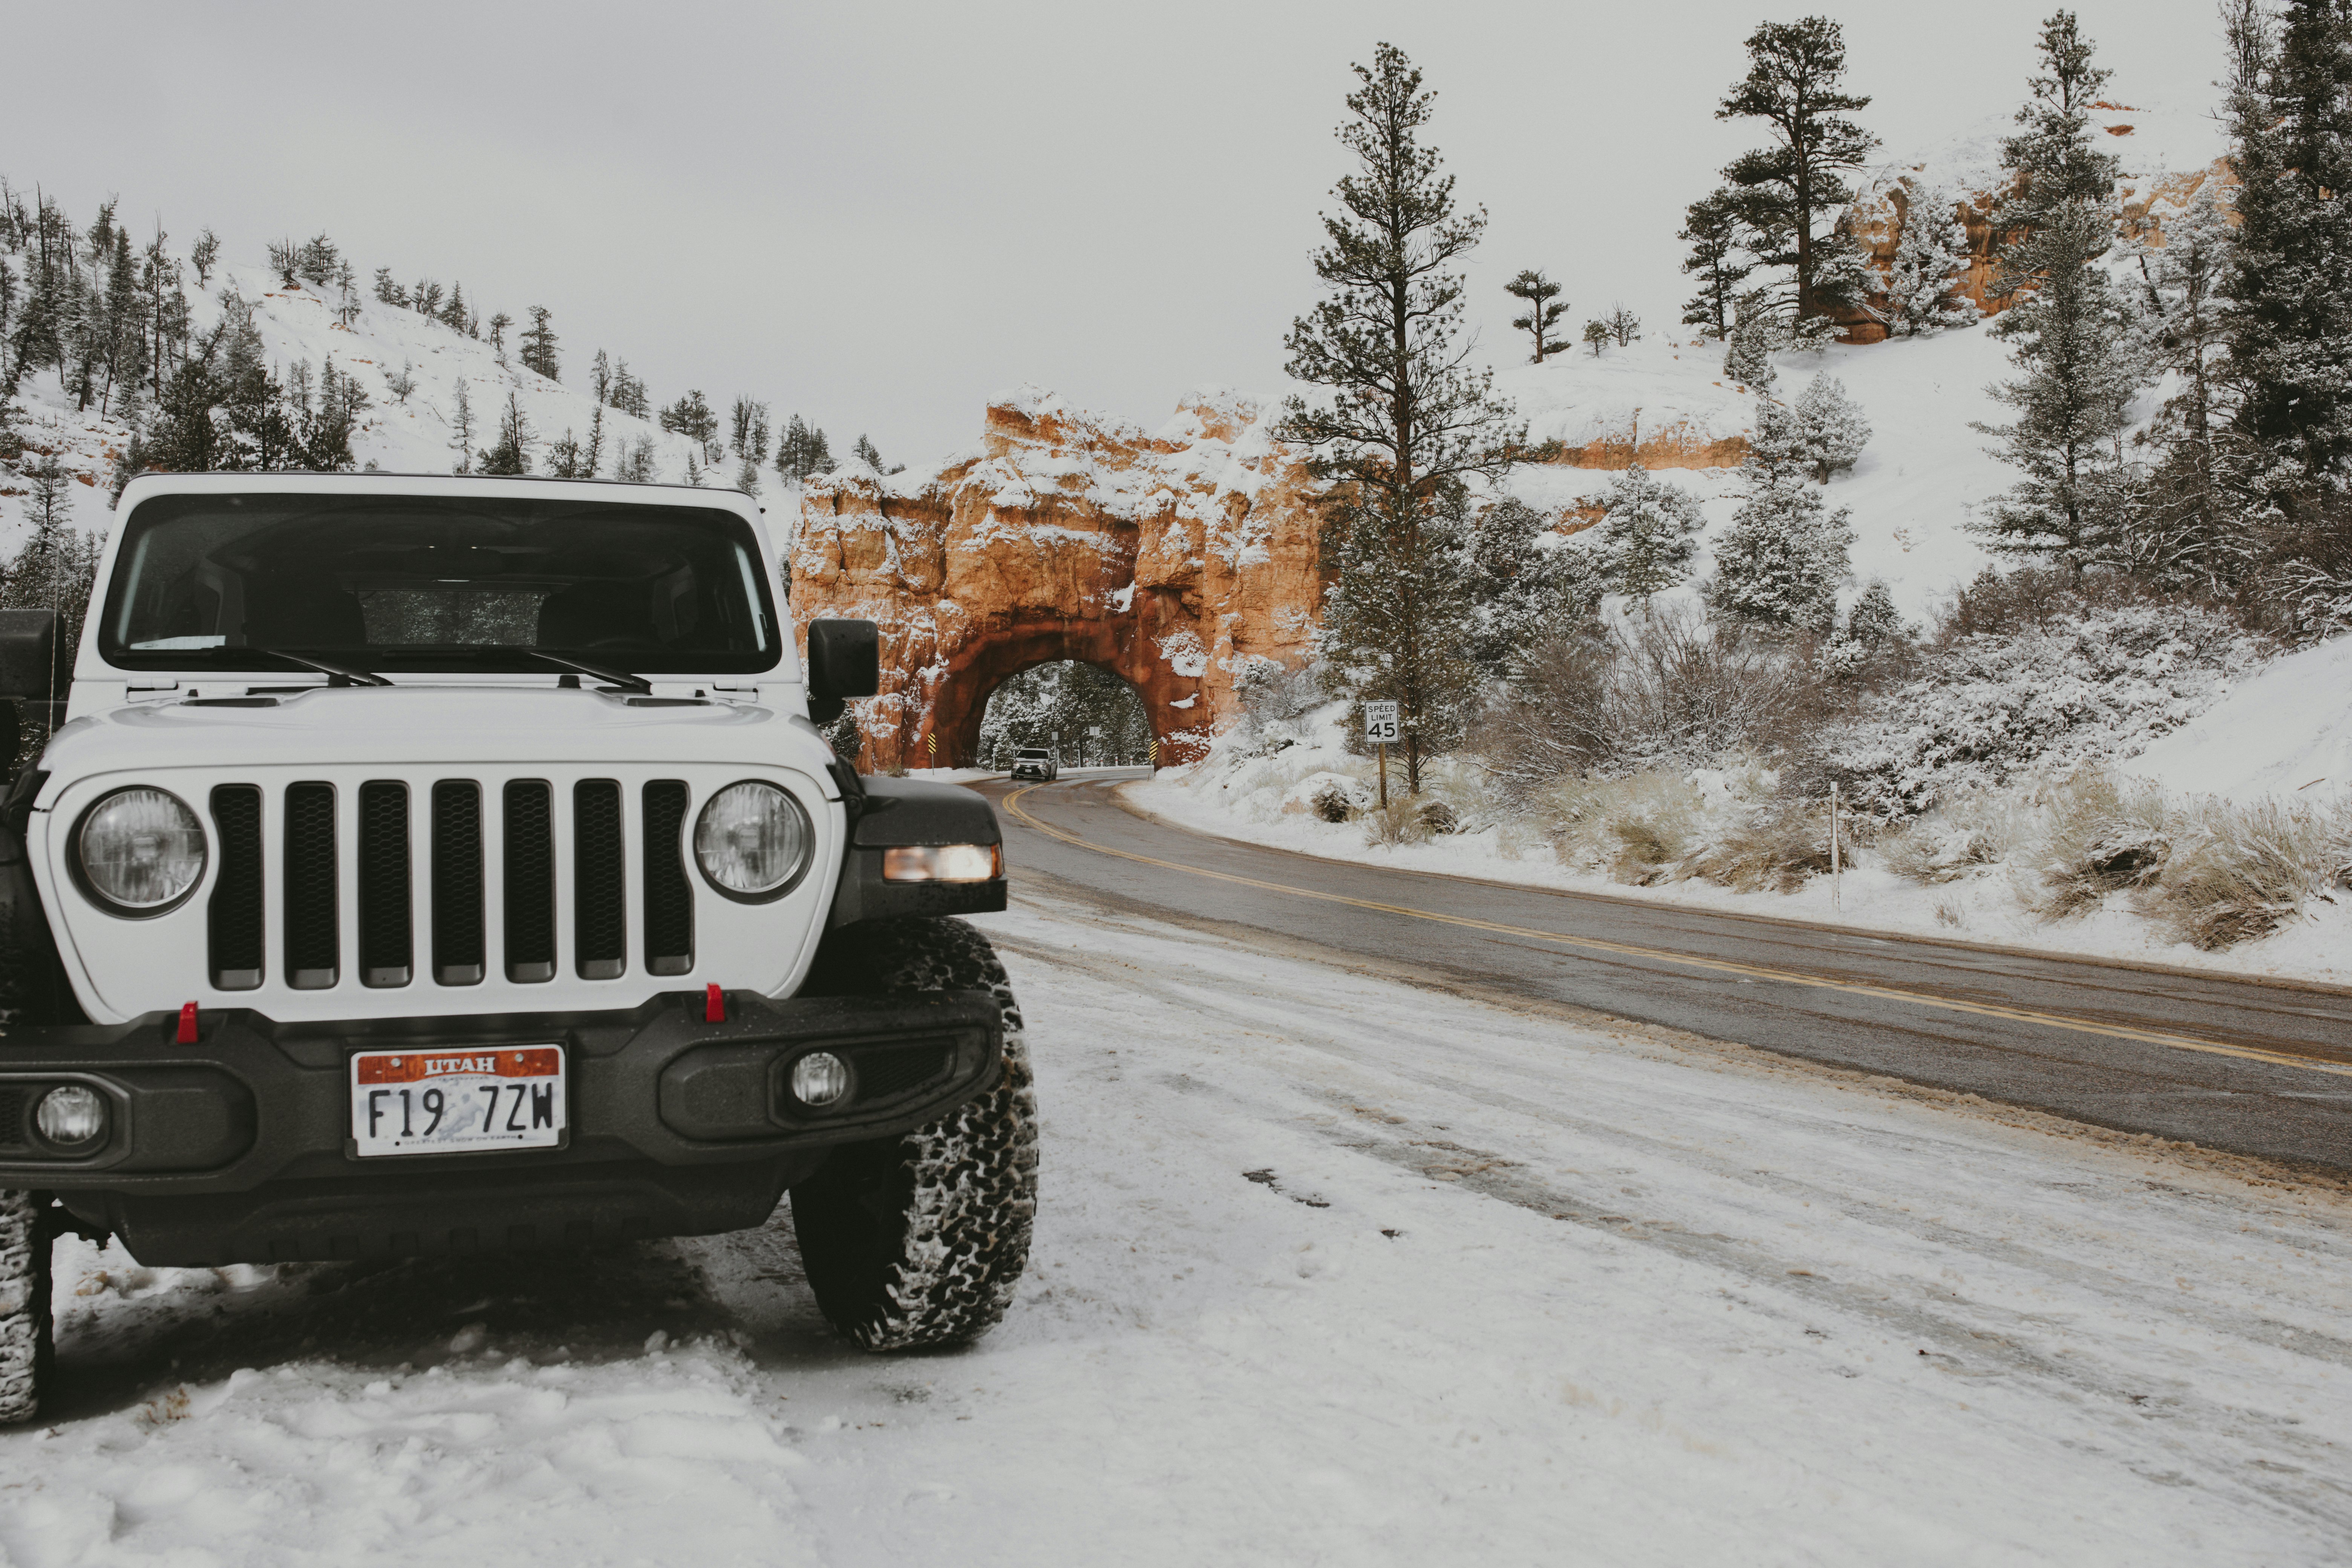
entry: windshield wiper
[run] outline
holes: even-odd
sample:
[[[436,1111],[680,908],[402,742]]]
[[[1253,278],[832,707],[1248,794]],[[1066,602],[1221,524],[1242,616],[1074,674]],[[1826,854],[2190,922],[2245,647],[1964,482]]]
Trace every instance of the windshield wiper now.
[[[382,675],[358,667],[275,648],[247,644],[234,650],[279,658],[330,677],[330,685],[358,685],[389,687],[395,683]]]
[[[640,693],[650,694],[653,689],[650,681],[643,677],[535,649],[518,649],[512,651]]]

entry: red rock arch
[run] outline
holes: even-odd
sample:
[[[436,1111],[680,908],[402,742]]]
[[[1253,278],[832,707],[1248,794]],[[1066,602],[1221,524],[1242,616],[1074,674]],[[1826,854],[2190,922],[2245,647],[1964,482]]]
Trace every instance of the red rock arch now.
[[[1024,623],[980,635],[961,646],[948,662],[920,722],[913,749],[921,765],[971,766],[978,762],[981,732],[989,700],[1002,682],[1039,665],[1067,660],[1093,665],[1122,679],[1140,698],[1157,745],[1157,760],[1171,763],[1195,760],[1206,740],[1197,716],[1203,692],[1200,679],[1177,677],[1146,647],[1133,621],[1066,620]]]

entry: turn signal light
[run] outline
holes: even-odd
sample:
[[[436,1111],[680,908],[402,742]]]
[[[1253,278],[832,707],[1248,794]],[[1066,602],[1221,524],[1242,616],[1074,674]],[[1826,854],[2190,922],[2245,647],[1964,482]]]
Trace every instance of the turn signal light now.
[[[1002,844],[900,847],[885,849],[883,860],[883,879],[890,882],[984,882],[1004,877]]]

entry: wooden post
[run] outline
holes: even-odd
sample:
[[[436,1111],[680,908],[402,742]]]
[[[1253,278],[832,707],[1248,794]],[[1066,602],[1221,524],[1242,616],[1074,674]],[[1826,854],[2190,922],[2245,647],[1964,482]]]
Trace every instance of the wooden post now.
[[[1378,742],[1379,767],[1380,804],[1381,809],[1385,810],[1388,805],[1388,795],[1386,776],[1386,742]]]

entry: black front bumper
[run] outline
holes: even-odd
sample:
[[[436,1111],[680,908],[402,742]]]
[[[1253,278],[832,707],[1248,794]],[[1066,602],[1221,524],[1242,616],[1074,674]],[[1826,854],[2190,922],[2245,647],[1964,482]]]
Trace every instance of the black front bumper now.
[[[1003,1063],[1000,1013],[984,992],[887,998],[802,997],[780,1002],[747,993],[726,994],[726,1023],[706,1022],[704,994],[661,996],[632,1011],[282,1024],[245,1009],[202,1013],[195,1046],[173,1044],[176,1018],[159,1014],[124,1025],[16,1028],[0,1042],[0,1186],[52,1191],[79,1219],[114,1232],[143,1264],[173,1265],[363,1257],[587,1243],[628,1237],[712,1233],[761,1224],[788,1186],[812,1173],[835,1145],[911,1131],[992,1086]],[[355,1049],[403,1045],[421,1049],[549,1043],[566,1046],[569,1142],[558,1150],[360,1159],[350,1152],[350,1056]],[[94,1152],[66,1157],[44,1147],[31,1118],[47,1088],[71,1080],[99,1089],[112,1110],[107,1141]],[[797,1105],[782,1087],[793,1059],[820,1047],[849,1061],[856,1087],[843,1106],[819,1113]]]

